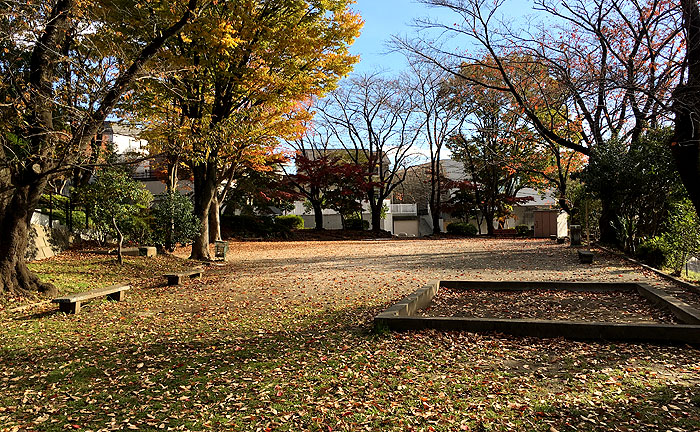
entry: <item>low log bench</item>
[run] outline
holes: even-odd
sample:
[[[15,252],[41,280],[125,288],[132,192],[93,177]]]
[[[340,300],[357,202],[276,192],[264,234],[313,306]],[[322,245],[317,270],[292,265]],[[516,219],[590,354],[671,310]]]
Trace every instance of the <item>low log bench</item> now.
[[[592,251],[580,250],[579,249],[578,254],[579,262],[583,264],[591,264],[593,261],[593,255],[594,255]]]
[[[199,269],[195,269],[195,270],[166,274],[163,276],[167,278],[167,285],[181,285],[183,278],[188,277],[191,279],[197,277],[201,278],[203,271]]]
[[[100,297],[106,297],[111,300],[118,301],[124,300],[126,291],[130,289],[130,285],[124,284],[118,284],[103,288],[97,289],[86,292],[73,294],[63,297],[53,299],[52,302],[59,304],[60,311],[69,314],[76,314],[80,312],[81,304],[85,301]]]

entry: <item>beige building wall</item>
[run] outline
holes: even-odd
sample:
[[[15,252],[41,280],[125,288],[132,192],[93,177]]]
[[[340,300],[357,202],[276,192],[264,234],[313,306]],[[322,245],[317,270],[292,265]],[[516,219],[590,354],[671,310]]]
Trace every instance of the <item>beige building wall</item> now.
[[[413,220],[394,220],[394,234],[397,235],[401,233],[406,233],[410,237],[419,237],[419,221],[416,219]]]

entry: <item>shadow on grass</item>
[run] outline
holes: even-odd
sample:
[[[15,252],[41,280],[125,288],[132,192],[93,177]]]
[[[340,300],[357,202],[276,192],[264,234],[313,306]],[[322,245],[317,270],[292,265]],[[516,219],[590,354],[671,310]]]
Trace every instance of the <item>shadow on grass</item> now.
[[[249,430],[269,427],[282,430],[333,429],[400,429],[433,427],[437,430],[455,430],[461,423],[474,430],[548,430],[551,424],[559,430],[610,430],[624,424],[635,430],[699,428],[697,403],[687,398],[699,390],[697,381],[662,384],[662,377],[652,378],[658,363],[683,369],[696,360],[698,351],[689,347],[594,343],[470,334],[459,332],[373,333],[370,323],[377,307],[356,307],[306,315],[276,331],[241,330],[235,322],[220,330],[195,322],[185,328],[139,326],[126,334],[112,334],[109,338],[93,336],[92,329],[67,328],[65,334],[43,336],[62,339],[60,343],[40,344],[28,339],[26,347],[3,347],[0,351],[0,375],[6,385],[0,403],[6,409],[2,422],[28,429],[59,430],[76,425],[82,428],[126,427],[141,429],[168,427]],[[623,377],[615,387],[609,387],[606,381],[618,374]],[[632,372],[625,370],[638,359],[644,359]],[[503,363],[508,358],[518,360],[518,367]],[[35,422],[50,413],[51,421]],[[670,403],[676,408],[660,409]]]

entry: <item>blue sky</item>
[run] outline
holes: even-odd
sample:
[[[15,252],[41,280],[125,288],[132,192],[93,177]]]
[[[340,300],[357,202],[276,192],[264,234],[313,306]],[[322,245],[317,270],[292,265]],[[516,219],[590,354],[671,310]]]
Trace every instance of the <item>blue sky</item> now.
[[[370,72],[377,70],[384,70],[398,72],[404,68],[405,62],[403,55],[399,53],[388,53],[387,43],[392,35],[415,36],[417,29],[412,27],[413,19],[426,17],[443,19],[447,19],[451,16],[447,11],[429,7],[414,0],[357,0],[352,9],[360,13],[365,23],[360,36],[351,47],[350,51],[361,56],[360,62],[355,66],[355,71],[359,73]]]
[[[355,65],[354,73],[369,73],[377,71],[384,71],[390,74],[398,74],[407,67],[404,55],[398,52],[390,52],[391,48],[386,45],[391,39],[392,35],[414,37],[418,36],[418,30],[414,25],[414,20],[426,18],[448,24],[460,22],[460,18],[445,8],[438,8],[430,7],[415,0],[357,0],[351,8],[361,15],[365,23],[360,36],[350,48],[351,53],[361,55],[360,62]],[[501,10],[510,18],[517,20],[523,15],[531,13],[532,0],[507,0],[508,4]],[[470,42],[466,38],[453,41],[449,43],[464,49]],[[443,160],[449,158],[451,153],[445,148],[442,153]],[[428,150],[417,147],[416,152],[423,155]]]
[[[391,72],[399,72],[405,68],[405,61],[403,55],[399,53],[388,53],[389,49],[386,45],[393,35],[407,36],[412,37],[417,35],[417,29],[412,27],[414,19],[426,17],[446,23],[455,22],[456,17],[445,8],[438,8],[430,7],[415,0],[357,0],[352,9],[360,13],[365,22],[361,35],[351,47],[350,52],[361,55],[361,60],[355,67],[355,72],[362,73],[371,72],[377,70],[385,70]],[[510,15],[520,16],[530,12],[531,0],[511,0],[503,10]]]

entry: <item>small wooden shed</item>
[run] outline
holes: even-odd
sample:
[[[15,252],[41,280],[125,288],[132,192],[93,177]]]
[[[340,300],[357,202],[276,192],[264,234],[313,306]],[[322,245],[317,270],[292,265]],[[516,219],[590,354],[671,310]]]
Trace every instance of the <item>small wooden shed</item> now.
[[[559,210],[534,210],[534,237],[539,238],[548,238],[552,235],[557,235],[557,221],[559,214]]]

